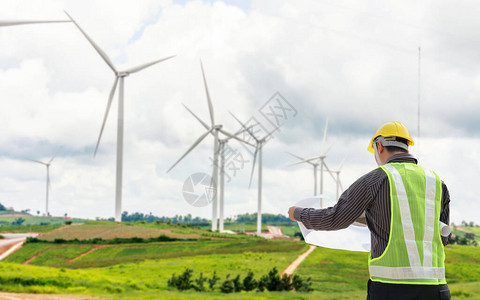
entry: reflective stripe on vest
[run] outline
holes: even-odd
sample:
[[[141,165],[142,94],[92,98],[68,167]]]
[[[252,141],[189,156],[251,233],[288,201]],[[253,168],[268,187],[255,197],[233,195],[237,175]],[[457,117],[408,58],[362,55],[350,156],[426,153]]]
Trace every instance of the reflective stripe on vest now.
[[[416,241],[414,225],[412,221],[410,207],[404,183],[399,171],[393,166],[388,164],[381,167],[388,172],[393,182],[396,192],[396,197],[398,204],[400,218],[401,226],[403,230],[403,237],[405,244],[408,257],[409,266],[386,266],[381,264],[369,264],[370,276],[375,277],[384,278],[386,282],[403,282],[411,280],[421,284],[423,278],[426,284],[431,282],[431,280],[437,280],[444,281],[445,275],[445,270],[443,266],[443,261],[439,266],[437,260],[434,267],[432,262],[434,258],[433,249],[435,230],[435,222],[439,223],[435,216],[435,208],[437,181],[435,174],[431,171],[424,171],[425,181],[425,219],[423,240]],[[417,242],[421,242],[423,246],[423,265],[421,262],[419,250]],[[385,250],[386,253],[391,243],[389,239],[389,244]],[[394,220],[392,209],[392,221]],[[422,169],[417,166],[417,170]],[[397,238],[402,237],[397,234]],[[413,169],[414,167],[406,167]],[[434,248],[438,251],[437,247]]]

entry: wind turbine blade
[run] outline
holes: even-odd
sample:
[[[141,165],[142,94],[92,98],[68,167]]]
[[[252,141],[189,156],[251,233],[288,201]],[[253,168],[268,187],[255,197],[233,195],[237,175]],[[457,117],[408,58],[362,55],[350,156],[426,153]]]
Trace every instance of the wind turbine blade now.
[[[324,157],[330,150],[331,150],[334,145],[333,143],[323,154]]]
[[[172,55],[174,56],[171,56],[164,58],[151,62],[145,64],[129,69],[124,72],[128,73],[134,73],[142,70],[153,65],[161,62],[172,58],[176,56],[177,55]]]
[[[230,133],[222,129],[219,129],[220,132],[226,136],[230,138],[236,139],[238,141],[245,144],[249,145],[253,147],[255,147],[256,146],[238,137],[237,136]]]
[[[106,53],[100,48],[74,20],[65,10],[65,13],[76,26],[82,33],[87,39],[97,52],[109,66],[115,73],[118,73],[112,62]]]
[[[288,154],[302,161],[306,160],[304,159],[306,158],[303,158],[294,154],[293,154],[289,152],[285,152]]]
[[[212,132],[213,129],[210,129],[210,130],[201,135],[189,149],[174,163],[171,168],[167,170],[167,173],[171,171],[179,162],[195,148],[198,144],[202,142],[205,137]]]
[[[210,96],[206,79],[202,62],[200,61],[202,73],[205,89],[208,103],[211,122],[212,128],[215,124],[214,117],[214,111]]]
[[[264,140],[265,140],[270,136],[276,131],[279,130],[279,127],[274,128],[272,131],[271,131],[263,138],[261,139]]]
[[[0,21],[0,27],[5,26],[23,25],[28,24],[32,24],[51,23],[63,23],[72,22],[69,20],[16,20],[14,21]]]
[[[182,104],[199,122],[206,128],[204,129],[210,130],[210,127],[202,120],[187,107],[186,105]]]
[[[338,169],[339,173],[343,167],[344,164],[347,158],[346,156],[342,161]]]
[[[323,151],[326,140],[327,131],[328,125],[328,119],[327,117],[325,126],[324,131],[324,133],[321,146],[321,153],[323,155],[327,152],[322,152]]]
[[[55,155],[49,160],[48,164],[52,164],[50,163],[55,159],[56,155]]]
[[[258,147],[257,147],[254,153],[254,156],[252,168],[250,179],[249,185],[249,189],[251,186],[254,172],[256,161],[256,159],[258,151]]]
[[[337,182],[337,181],[331,170],[330,170],[324,161],[322,159],[322,163],[328,172],[335,182]]]
[[[308,163],[312,165],[316,165],[315,164],[309,161],[304,161],[306,160],[295,163],[290,164],[285,167],[291,167],[297,165],[303,164],[304,163]]]
[[[255,136],[250,130],[252,126],[248,127],[246,127],[246,125],[237,118],[233,113],[229,111],[229,112],[236,121],[242,126],[244,130],[248,132],[251,137],[257,142],[259,142],[259,141]]]
[[[25,159],[29,161],[38,163],[46,166],[47,164],[43,162],[37,160],[27,159]]]
[[[119,78],[117,76],[115,80],[115,81],[110,93],[109,98],[104,116],[104,118],[99,135],[96,146],[94,154],[94,156],[95,158],[99,145],[103,132],[106,122],[111,105],[115,92]]]

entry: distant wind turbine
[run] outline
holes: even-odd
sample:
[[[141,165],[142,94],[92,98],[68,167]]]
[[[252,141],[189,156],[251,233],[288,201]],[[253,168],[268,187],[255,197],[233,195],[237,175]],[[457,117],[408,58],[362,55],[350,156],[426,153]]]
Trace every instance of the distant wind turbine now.
[[[225,146],[230,139],[235,139],[242,143],[255,147],[255,146],[242,139],[238,138],[238,135],[244,132],[246,130],[242,129],[232,135],[219,139],[218,154],[220,157],[220,184],[219,189],[220,193],[219,210],[219,232],[224,232],[224,192],[225,164]],[[205,127],[208,131],[210,127],[186,106],[184,105],[185,108]],[[214,135],[212,132],[210,134]]]
[[[340,194],[340,192],[343,192],[343,187],[340,180],[340,174],[344,164],[346,157],[345,157],[339,166],[338,169],[334,170],[331,170],[331,174],[332,173],[336,175],[336,180],[335,178],[336,184],[336,200],[338,201]]]
[[[72,22],[69,20],[19,20],[1,21],[0,19],[0,27],[9,26],[21,25],[32,24],[51,23],[61,23]]]
[[[307,163],[313,166],[314,180],[314,196],[317,196],[317,186],[318,182],[317,177],[318,171],[317,169],[320,164],[317,159],[317,161],[306,161],[306,159],[296,155],[289,152],[286,152],[290,155],[300,160],[300,162],[298,163],[290,164],[289,166],[297,165],[303,163]]]
[[[332,147],[333,145],[329,147],[329,148],[325,150],[325,146],[328,124],[328,120],[327,118],[325,126],[324,133],[320,150],[320,155],[312,157],[302,160],[296,164],[306,163],[319,162],[320,168],[320,194],[324,195],[323,194],[323,182],[324,182],[323,178],[324,168],[331,175],[335,182],[336,180],[332,173],[325,162],[326,155]],[[324,197],[320,198],[320,205],[322,209],[323,207],[323,198]]]
[[[255,149],[253,162],[250,180],[249,187],[251,186],[253,176],[254,172],[257,155],[257,153],[259,158],[258,165],[259,165],[258,170],[258,185],[257,189],[258,191],[257,214],[257,235],[261,235],[262,215],[261,217],[262,194],[262,150],[267,140],[275,131],[279,129],[278,126],[274,129],[261,138],[256,137],[253,133],[251,128],[249,128],[243,123],[234,115],[230,111],[230,113],[248,133],[252,137],[255,142]]]
[[[50,181],[49,168],[55,157],[54,155],[47,163],[41,161],[29,159],[27,160],[41,164],[45,166],[46,166],[46,215],[49,216],[49,199]]]
[[[116,182],[115,205],[115,221],[121,222],[122,187],[123,161],[123,142],[124,120],[124,79],[129,75],[142,70],[158,63],[174,57],[174,55],[144,64],[122,71],[117,70],[108,56],[86,33],[73,19],[67,12],[65,12],[70,19],[87,39],[97,52],[112,70],[116,77],[110,93],[100,132],[94,153],[95,158],[102,135],[113,99],[118,84],[119,82],[119,98],[118,109],[117,132],[117,145],[116,168]]]
[[[195,148],[205,139],[207,135],[212,134],[214,137],[214,152],[212,182],[213,187],[215,191],[213,194],[212,209],[212,231],[217,231],[217,215],[218,205],[217,201],[218,183],[218,171],[219,147],[220,141],[219,134],[221,133],[226,136],[239,140],[241,140],[234,135],[229,133],[223,129],[222,130],[223,125],[215,124],[214,111],[213,105],[211,100],[205,75],[203,64],[200,62],[204,84],[209,111],[210,119],[210,125],[208,125],[199,118],[190,110],[186,107],[193,116],[204,126],[207,131],[203,133],[181,157],[167,170],[167,173],[171,171],[177,164]]]

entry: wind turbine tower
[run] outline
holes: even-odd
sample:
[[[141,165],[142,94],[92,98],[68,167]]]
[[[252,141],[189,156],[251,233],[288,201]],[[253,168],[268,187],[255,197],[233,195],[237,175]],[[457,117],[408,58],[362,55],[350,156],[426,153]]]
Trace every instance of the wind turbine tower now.
[[[55,157],[54,155],[47,163],[41,161],[28,159],[30,161],[38,163],[43,165],[46,166],[46,206],[45,213],[46,211],[46,216],[49,216],[49,199],[50,181],[50,177],[49,170],[50,166],[53,161]]]
[[[252,138],[255,142],[255,148],[254,157],[250,179],[249,188],[251,185],[255,167],[256,158],[258,154],[258,185],[257,190],[258,190],[257,213],[257,235],[261,234],[262,217],[261,213],[262,199],[262,173],[263,157],[262,153],[263,147],[267,141],[267,139],[279,128],[277,127],[275,128],[263,137],[259,138],[254,134],[252,128],[247,126],[243,123],[234,115],[230,111],[230,113],[244,129]]]
[[[214,137],[214,151],[212,179],[212,184],[215,191],[213,194],[212,205],[212,231],[217,231],[217,222],[218,218],[217,214],[218,210],[218,201],[217,203],[218,195],[218,167],[220,140],[219,135],[220,133],[228,137],[236,139],[243,142],[241,139],[223,129],[223,125],[215,124],[214,110],[213,105],[211,100],[205,75],[203,64],[200,62],[207,101],[211,124],[208,125],[204,122],[185,106],[185,107],[204,127],[207,131],[203,133],[181,157],[166,171],[169,172],[186,156],[205,139],[207,135],[212,134]]]
[[[118,106],[117,129],[116,169],[116,178],[115,201],[115,221],[121,222],[122,189],[123,165],[123,147],[124,125],[124,79],[131,74],[135,73],[156,64],[174,57],[175,56],[171,56],[157,60],[144,64],[122,71],[116,69],[113,63],[107,55],[87,34],[73,19],[69,14],[65,12],[70,19],[81,32],[109,67],[111,68],[115,75],[115,80],[112,88],[109,97],[104,117],[94,154],[94,158],[97,152],[108,115],[118,83],[119,85],[119,99]]]

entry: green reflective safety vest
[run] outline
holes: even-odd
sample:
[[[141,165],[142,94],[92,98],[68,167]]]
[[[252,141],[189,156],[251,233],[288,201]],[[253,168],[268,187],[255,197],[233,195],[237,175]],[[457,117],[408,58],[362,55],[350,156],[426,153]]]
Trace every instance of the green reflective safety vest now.
[[[385,250],[380,257],[372,259],[370,254],[368,263],[371,280],[384,283],[405,284],[418,284],[429,285],[446,284],[444,263],[445,255],[441,237],[440,219],[442,192],[442,183],[440,179],[434,172],[425,170],[416,164],[406,163],[391,163],[380,167],[387,173],[390,187],[391,209],[391,216],[389,240]]]

